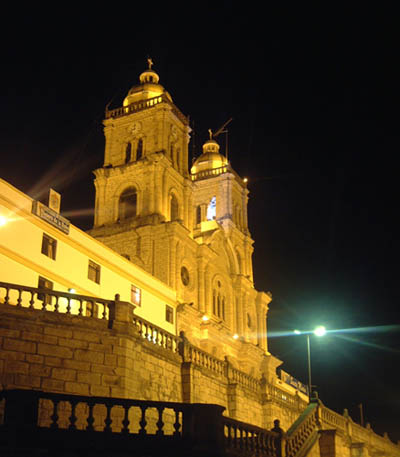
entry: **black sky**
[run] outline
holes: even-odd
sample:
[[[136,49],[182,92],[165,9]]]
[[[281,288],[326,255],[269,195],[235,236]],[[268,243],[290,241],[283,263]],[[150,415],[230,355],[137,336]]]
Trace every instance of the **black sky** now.
[[[205,3],[191,5],[186,3],[144,4],[139,9],[112,10],[113,6],[74,10],[29,11],[7,14],[0,32],[2,46],[0,148],[2,156],[1,177],[37,199],[51,186],[63,194],[63,212],[94,208],[94,191],[91,170],[102,165],[103,151],[102,121],[105,105],[118,106],[145,66],[147,54],[152,56],[162,84],[168,89],[178,107],[194,121],[197,151],[207,136],[207,128],[215,129],[232,116],[229,139],[231,163],[240,175],[249,177],[249,224],[255,242],[254,273],[257,288],[273,292],[268,324],[270,333],[291,331],[295,328],[309,329],[322,322],[329,329],[372,327],[368,332],[331,333],[323,339],[312,339],[313,377],[323,402],[340,413],[346,406],[354,420],[359,420],[357,404],[363,403],[365,418],[379,434],[387,430],[393,439],[400,439],[399,423],[400,403],[398,392],[399,330],[382,331],[380,326],[398,325],[398,269],[399,247],[397,221],[398,196],[397,181],[399,76],[396,14],[391,10],[358,8],[301,7],[261,11],[257,2],[235,7],[229,2]],[[306,383],[306,349],[304,337],[269,337],[270,351],[285,361],[283,368]],[[81,228],[91,227],[91,217],[68,217]]]

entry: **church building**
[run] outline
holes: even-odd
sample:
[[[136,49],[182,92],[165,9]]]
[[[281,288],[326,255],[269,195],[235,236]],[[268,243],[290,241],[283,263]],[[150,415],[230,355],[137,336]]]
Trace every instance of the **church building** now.
[[[183,330],[189,339],[208,352],[220,358],[227,355],[251,374],[259,376],[262,363],[267,352],[267,337],[266,320],[270,295],[256,290],[253,281],[252,262],[253,242],[247,224],[248,191],[245,180],[235,172],[210,132],[210,137],[203,146],[203,152],[188,169],[189,121],[174,103],[171,96],[160,83],[149,59],[149,68],[141,74],[139,84],[132,87],[123,101],[123,106],[106,112],[104,123],[105,141],[104,166],[95,171],[96,198],[94,227],[90,234],[176,290],[178,303],[177,312],[178,332]]]

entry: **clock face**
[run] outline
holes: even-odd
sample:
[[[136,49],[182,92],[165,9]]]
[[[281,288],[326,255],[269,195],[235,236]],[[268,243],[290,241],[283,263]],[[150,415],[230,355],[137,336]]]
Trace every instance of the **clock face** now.
[[[184,286],[187,286],[189,284],[190,278],[189,273],[186,267],[184,266],[182,266],[181,269],[181,279]]]

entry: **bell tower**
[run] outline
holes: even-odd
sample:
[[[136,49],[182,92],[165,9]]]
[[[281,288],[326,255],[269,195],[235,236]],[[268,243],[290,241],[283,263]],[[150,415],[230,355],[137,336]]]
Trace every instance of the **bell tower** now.
[[[159,221],[181,220],[185,226],[189,226],[187,193],[185,191],[185,183],[188,179],[188,146],[190,129],[188,120],[174,104],[170,95],[159,83],[159,75],[152,69],[153,61],[148,58],[148,69],[139,76],[140,83],[132,87],[125,98],[122,107],[106,111],[104,120],[105,148],[104,163],[103,167],[95,171],[96,202],[94,228],[114,225],[136,227]]]

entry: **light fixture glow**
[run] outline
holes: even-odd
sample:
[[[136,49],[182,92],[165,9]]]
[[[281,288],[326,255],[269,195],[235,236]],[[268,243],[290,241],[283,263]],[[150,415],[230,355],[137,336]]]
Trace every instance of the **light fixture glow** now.
[[[233,340],[234,338],[235,340],[239,338],[239,336],[236,332],[233,336]]]
[[[296,329],[295,328],[294,333],[298,335],[301,334],[301,331]]]
[[[5,216],[1,215],[0,216],[0,227],[6,225],[7,221],[7,218]]]
[[[209,321],[209,317],[207,315],[203,315],[202,318],[203,322],[205,322]]]
[[[249,182],[248,181],[248,178],[244,178],[243,181],[245,183]]]
[[[76,292],[77,291],[73,288],[69,288],[68,291],[70,293],[75,294]]]
[[[319,326],[315,328],[314,333],[315,335],[320,337],[325,335],[326,333],[326,328],[323,326]]]

